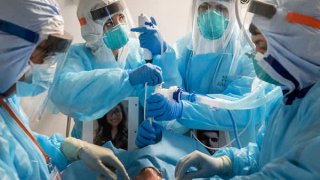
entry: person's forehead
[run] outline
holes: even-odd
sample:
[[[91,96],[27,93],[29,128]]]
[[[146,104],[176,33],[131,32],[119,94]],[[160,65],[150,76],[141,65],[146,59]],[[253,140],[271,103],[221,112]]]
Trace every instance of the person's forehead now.
[[[207,0],[203,0],[203,1],[198,2],[198,6],[205,5],[219,5],[217,4],[221,5],[225,5],[231,3],[231,1],[229,0],[210,0],[212,1]]]
[[[203,132],[203,135],[210,138],[218,138],[218,133],[217,132],[213,132],[207,131],[208,132]]]
[[[125,16],[123,12],[120,12],[112,16],[112,18],[116,18],[120,16]]]
[[[120,111],[121,109],[120,105],[118,105],[112,109],[111,112]]]
[[[228,11],[228,6],[227,8],[225,4],[223,4],[216,2],[204,2],[202,3],[198,6],[198,11],[199,13],[202,12],[206,11],[210,9],[215,9],[219,11],[224,11],[226,14]]]

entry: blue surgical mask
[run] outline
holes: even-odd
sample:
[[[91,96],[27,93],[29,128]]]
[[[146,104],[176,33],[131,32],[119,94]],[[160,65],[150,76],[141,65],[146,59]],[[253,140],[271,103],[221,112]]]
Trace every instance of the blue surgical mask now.
[[[31,65],[31,70],[25,74],[25,80],[23,81],[18,81],[16,84],[16,93],[17,95],[22,97],[31,96],[35,96],[45,91],[49,88],[53,81],[54,75],[56,68],[56,64],[54,60],[56,58],[53,56],[45,59],[43,64],[35,64]]]
[[[104,38],[103,39],[106,46],[112,50],[120,49],[122,47],[127,44],[128,40],[129,42],[128,31],[127,26],[123,24],[120,24],[114,27],[109,30],[104,34]]]
[[[204,38],[211,40],[217,39],[221,37],[222,37],[223,34],[227,27],[229,22],[227,18],[224,16],[222,12],[220,12],[213,10],[207,10],[206,12],[200,13],[197,19],[197,23],[199,27],[201,33]]]

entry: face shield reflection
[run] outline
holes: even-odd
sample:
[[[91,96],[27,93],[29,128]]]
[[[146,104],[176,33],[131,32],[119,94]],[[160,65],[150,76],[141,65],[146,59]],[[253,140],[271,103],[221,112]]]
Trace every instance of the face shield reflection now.
[[[220,51],[226,47],[230,41],[231,35],[233,32],[232,28],[234,25],[235,17],[234,10],[234,2],[225,0],[198,0],[194,1],[193,8],[194,6],[193,15],[193,25],[192,36],[193,50],[195,54],[200,54],[211,53]]]
[[[129,30],[132,26],[131,19],[131,17],[125,4],[123,1],[119,0],[105,6],[95,9],[91,10],[91,14],[93,18],[93,20],[98,20],[107,19],[104,23],[103,30],[104,31],[103,40],[107,47],[111,49],[112,50],[118,50],[123,47],[128,43],[129,39],[132,35]]]

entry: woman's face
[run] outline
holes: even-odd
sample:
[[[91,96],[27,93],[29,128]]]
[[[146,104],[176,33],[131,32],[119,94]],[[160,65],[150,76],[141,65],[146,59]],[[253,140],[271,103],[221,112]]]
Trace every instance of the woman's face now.
[[[108,19],[104,25],[104,32],[106,32],[112,28],[120,24],[122,24],[126,23],[125,17],[124,14],[120,13],[121,14],[117,14],[113,16],[111,17],[113,18]]]
[[[118,126],[123,119],[122,110],[121,112],[121,107],[118,105],[114,108],[109,112],[108,111],[107,117],[107,121],[111,126],[116,127]]]

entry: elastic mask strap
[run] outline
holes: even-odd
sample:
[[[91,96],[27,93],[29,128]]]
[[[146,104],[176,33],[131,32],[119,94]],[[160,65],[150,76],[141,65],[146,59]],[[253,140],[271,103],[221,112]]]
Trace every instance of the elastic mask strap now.
[[[34,44],[37,43],[40,37],[39,34],[30,30],[12,23],[4,20],[0,19],[0,31],[2,31],[12,35],[14,35]]]
[[[0,97],[0,105],[3,106],[10,115],[16,122],[20,127],[33,142],[36,145],[43,155],[45,159],[47,164],[50,162],[50,158],[44,151],[38,143],[34,137],[29,131],[23,124],[15,114],[12,110],[4,101],[2,97]]]
[[[310,16],[308,16],[294,12],[288,12],[286,19],[288,22],[300,24],[314,28],[319,29],[320,29],[320,20]]]

